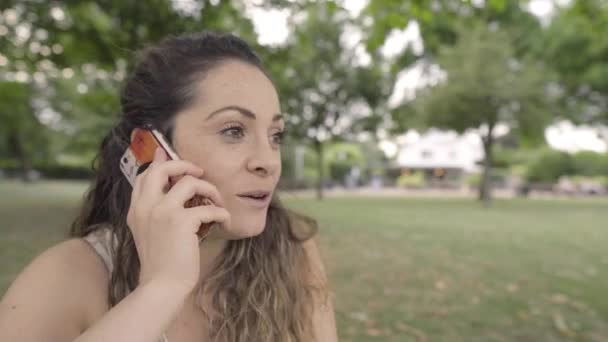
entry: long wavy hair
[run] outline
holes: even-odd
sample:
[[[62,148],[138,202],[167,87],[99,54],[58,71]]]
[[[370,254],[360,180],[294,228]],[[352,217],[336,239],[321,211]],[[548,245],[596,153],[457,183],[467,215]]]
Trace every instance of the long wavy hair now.
[[[114,268],[111,273],[108,291],[108,303],[113,307],[138,286],[140,263],[132,235],[126,221],[132,189],[119,169],[119,160],[129,143],[131,131],[146,124],[158,127],[171,142],[174,115],[194,102],[194,83],[204,81],[205,74],[227,60],[238,60],[257,67],[266,74],[258,57],[244,41],[230,34],[201,33],[169,37],[157,44],[146,48],[138,54],[138,61],[131,75],[127,79],[121,93],[121,114],[117,123],[103,139],[98,153],[93,162],[94,178],[85,196],[82,207],[70,230],[70,237],[82,237],[99,229],[110,228],[114,236],[115,245],[112,250]],[[210,307],[201,307],[210,322],[210,337],[220,341],[312,341],[312,307],[316,295],[326,293],[322,284],[316,281],[303,242],[316,235],[317,227],[315,220],[283,207],[278,197],[274,196],[268,209],[265,229],[257,236],[228,242],[205,280],[201,291],[210,297]]]

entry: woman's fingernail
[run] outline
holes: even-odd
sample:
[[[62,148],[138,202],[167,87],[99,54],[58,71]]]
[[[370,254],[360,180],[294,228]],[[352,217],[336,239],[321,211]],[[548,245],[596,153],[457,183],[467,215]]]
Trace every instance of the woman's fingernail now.
[[[160,147],[158,147],[155,149],[154,156],[154,160],[158,160],[161,159],[163,151],[162,150]]]

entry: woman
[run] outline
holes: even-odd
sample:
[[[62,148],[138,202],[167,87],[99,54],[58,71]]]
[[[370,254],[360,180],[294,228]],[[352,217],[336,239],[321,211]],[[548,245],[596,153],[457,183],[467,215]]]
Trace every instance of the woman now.
[[[333,309],[329,298],[323,266],[313,238],[315,222],[281,207],[275,191],[281,172],[280,145],[284,127],[276,91],[259,60],[245,42],[231,35],[201,34],[173,37],[145,50],[121,94],[122,114],[118,123],[103,140],[97,161],[96,178],[86,196],[81,213],[72,226],[71,239],[54,246],[37,257],[18,277],[7,292],[0,307],[0,341],[127,341],[131,342],[172,341],[337,341]],[[118,167],[120,158],[129,144],[132,130],[147,125],[157,127],[167,138],[182,161],[170,160],[158,149],[151,165],[138,176],[132,189]],[[208,197],[214,205],[185,208],[184,203],[197,194]],[[199,225],[213,222],[219,224],[200,245],[197,234]]]

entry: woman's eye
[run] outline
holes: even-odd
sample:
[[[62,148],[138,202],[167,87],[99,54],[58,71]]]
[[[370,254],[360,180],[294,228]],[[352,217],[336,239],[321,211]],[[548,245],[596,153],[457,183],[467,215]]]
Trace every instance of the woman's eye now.
[[[273,142],[280,145],[281,143],[282,145],[285,133],[284,131],[280,131],[282,132],[278,132],[273,135]]]
[[[230,127],[232,128],[228,128],[222,131],[222,134],[232,138],[239,138],[243,136],[243,129],[240,127]]]

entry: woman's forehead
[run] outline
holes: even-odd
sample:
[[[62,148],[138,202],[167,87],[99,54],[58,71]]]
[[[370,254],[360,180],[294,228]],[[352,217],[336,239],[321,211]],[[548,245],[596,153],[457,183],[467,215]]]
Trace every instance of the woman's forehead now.
[[[279,111],[279,103],[278,96],[273,84],[262,71],[258,68],[249,64],[237,61],[229,61],[223,63],[209,71],[209,73],[201,80],[197,91],[198,105],[211,111],[224,106],[234,105],[246,107],[255,112],[271,112],[275,113]]]

